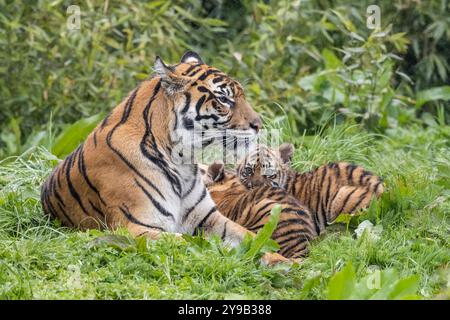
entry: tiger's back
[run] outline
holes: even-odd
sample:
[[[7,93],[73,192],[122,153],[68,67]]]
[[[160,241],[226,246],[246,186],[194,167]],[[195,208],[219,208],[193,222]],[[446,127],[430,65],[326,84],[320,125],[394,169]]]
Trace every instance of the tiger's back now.
[[[41,200],[44,211],[61,220],[64,225],[82,229],[101,229],[106,227],[113,228],[127,225],[131,222],[137,225],[147,224],[139,220],[130,208],[137,208],[139,202],[146,203],[149,199],[145,192],[158,190],[152,180],[158,178],[134,160],[141,158],[139,143],[136,145],[129,142],[143,139],[146,135],[145,120],[141,115],[144,111],[143,107],[160,93],[161,88],[156,79],[150,79],[142,83],[97,126],[81,145],[56,166],[42,187],[41,194]],[[171,126],[170,116],[165,119],[161,119],[159,131]],[[165,179],[158,179],[159,189],[164,190],[171,187]],[[160,190],[154,197],[168,198]],[[172,232],[171,230],[164,227],[164,231]]]

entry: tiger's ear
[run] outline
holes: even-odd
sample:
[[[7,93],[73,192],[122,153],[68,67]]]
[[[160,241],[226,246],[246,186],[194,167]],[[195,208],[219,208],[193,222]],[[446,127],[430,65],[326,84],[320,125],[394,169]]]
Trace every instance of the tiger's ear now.
[[[225,174],[224,163],[217,161],[210,165],[209,166],[207,172],[208,177],[212,182],[216,182],[220,181],[224,178]]]
[[[161,85],[166,91],[169,95],[184,91],[189,81],[189,79],[181,75],[177,74],[174,67],[166,65],[161,58],[157,55],[153,68],[154,70],[161,79]]]
[[[285,164],[290,163],[292,160],[293,156],[294,148],[293,144],[289,143],[284,143],[280,145],[279,150],[279,155],[284,165]]]
[[[181,63],[187,63],[200,64],[204,64],[204,63],[199,55],[195,52],[191,51],[186,51],[188,52],[185,52],[181,59]]]

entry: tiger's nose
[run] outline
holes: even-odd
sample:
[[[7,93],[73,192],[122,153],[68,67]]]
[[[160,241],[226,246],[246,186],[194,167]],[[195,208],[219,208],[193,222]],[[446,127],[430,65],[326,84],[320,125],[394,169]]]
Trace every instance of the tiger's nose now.
[[[259,131],[262,127],[262,122],[259,116],[256,116],[255,118],[250,121],[250,127],[255,130],[256,133],[260,132]]]

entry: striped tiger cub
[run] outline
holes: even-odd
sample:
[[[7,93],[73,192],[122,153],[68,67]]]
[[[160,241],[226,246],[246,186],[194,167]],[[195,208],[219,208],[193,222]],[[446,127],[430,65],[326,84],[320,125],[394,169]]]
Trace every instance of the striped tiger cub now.
[[[339,214],[344,213],[354,214],[368,206],[374,197],[379,197],[384,191],[382,180],[363,168],[346,162],[330,163],[321,166],[309,172],[301,173],[289,168],[294,149],[292,144],[284,143],[276,151],[259,144],[255,151],[246,156],[237,167],[237,174],[244,185],[250,189],[256,186],[265,185],[281,188],[299,200],[301,204],[311,209],[316,213],[321,225],[333,222]]]
[[[203,183],[197,164],[179,161],[184,151],[210,144],[214,139],[223,140],[217,135],[203,135],[213,130],[229,134],[244,132],[246,136],[256,137],[262,121],[246,100],[242,86],[223,72],[204,63],[197,53],[187,52],[178,64],[168,66],[157,56],[154,66],[155,74],[132,91],[93,131],[82,144],[55,168],[42,186],[41,200],[44,211],[53,217],[60,219],[65,226],[83,229],[126,227],[132,235],[158,239],[163,232],[193,234],[202,229],[205,233],[222,235],[223,241],[233,246],[239,243],[250,231],[220,214]],[[265,254],[263,262],[270,264],[288,260],[278,254]]]
[[[320,230],[324,230],[325,225],[320,225],[320,222],[312,212],[293,197],[280,188],[276,188],[266,185],[262,185],[248,190],[234,173],[225,171],[223,163],[214,163],[207,167],[203,166],[202,168],[205,175],[204,180],[212,198],[221,213],[249,230],[256,232],[263,227],[268,220],[272,209],[277,205],[281,205],[280,219],[272,237],[280,246],[279,253],[288,258],[295,259],[305,256],[308,251],[308,243],[319,235]]]

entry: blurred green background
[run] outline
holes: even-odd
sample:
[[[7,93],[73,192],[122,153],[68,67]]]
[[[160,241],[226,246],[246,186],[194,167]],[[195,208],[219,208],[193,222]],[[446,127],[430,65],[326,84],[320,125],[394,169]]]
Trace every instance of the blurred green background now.
[[[154,57],[159,54],[166,62],[176,63],[186,49],[198,51],[206,62],[223,70],[243,83],[250,100],[258,111],[267,117],[288,121],[293,134],[313,133],[335,115],[338,121],[351,121],[362,123],[366,130],[383,133],[394,127],[420,124],[424,126],[443,125],[450,123],[450,81],[450,3],[446,0],[416,1],[376,1],[381,9],[381,30],[369,30],[366,25],[366,8],[374,1],[325,0],[315,1],[245,1],[223,0],[203,1],[197,0],[147,1],[0,1],[0,158],[21,153],[34,145],[44,145],[60,157],[83,139],[108,110],[114,107],[137,83],[151,74]],[[68,5],[80,5],[81,30],[68,30]]]

